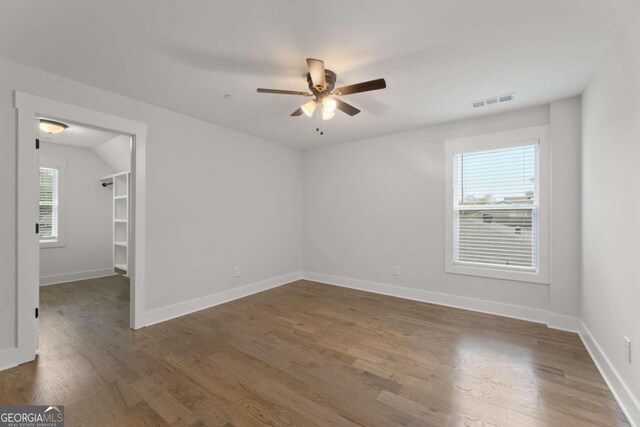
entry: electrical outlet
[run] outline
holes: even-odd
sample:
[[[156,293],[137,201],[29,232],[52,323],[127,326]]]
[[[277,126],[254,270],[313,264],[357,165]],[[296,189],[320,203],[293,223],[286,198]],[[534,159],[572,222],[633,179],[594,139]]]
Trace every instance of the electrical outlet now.
[[[393,275],[398,276],[400,275],[400,266],[396,265],[394,266],[393,267]]]
[[[234,267],[234,269],[233,273],[234,277],[239,277],[240,275],[240,268],[238,267]]]
[[[629,364],[630,362],[631,364],[631,342],[629,338],[628,337],[624,337],[624,349],[626,358]]]

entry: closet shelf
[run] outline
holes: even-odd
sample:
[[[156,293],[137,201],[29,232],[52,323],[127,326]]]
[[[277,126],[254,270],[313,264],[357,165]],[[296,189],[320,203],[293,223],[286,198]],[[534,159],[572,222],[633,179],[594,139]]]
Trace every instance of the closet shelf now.
[[[108,175],[99,179],[102,182],[112,182],[114,178],[114,177],[119,176],[127,175],[131,172],[129,171],[125,171],[115,174]]]
[[[124,172],[103,178],[110,179],[113,183],[112,192],[113,202],[113,265],[114,269],[122,270],[127,274],[129,254],[128,248],[129,230],[128,220],[129,218],[129,202],[128,197],[130,188],[130,179],[129,172]]]

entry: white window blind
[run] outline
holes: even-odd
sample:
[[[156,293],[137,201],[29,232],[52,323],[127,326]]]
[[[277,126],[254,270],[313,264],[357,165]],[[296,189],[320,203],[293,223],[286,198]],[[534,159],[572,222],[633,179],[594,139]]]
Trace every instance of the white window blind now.
[[[454,263],[526,271],[538,271],[538,247],[539,243],[538,230],[539,187],[538,182],[539,144],[533,144],[485,151],[471,151],[454,154]]]
[[[41,242],[57,242],[59,235],[59,169],[50,167],[40,167],[39,172],[39,238]]]

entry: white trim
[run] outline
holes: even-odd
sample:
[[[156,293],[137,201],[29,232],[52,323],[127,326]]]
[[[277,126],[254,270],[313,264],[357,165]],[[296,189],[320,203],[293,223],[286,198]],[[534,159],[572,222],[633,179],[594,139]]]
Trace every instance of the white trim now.
[[[586,348],[603,378],[631,425],[634,427],[640,426],[640,400],[635,396],[602,349],[584,322],[580,322],[581,329],[579,334]]]
[[[457,139],[448,140],[444,142],[444,148],[446,152],[445,203],[445,272],[450,273],[485,277],[542,284],[549,284],[550,260],[550,167],[549,144],[549,125],[542,125],[533,127]],[[540,198],[538,207],[539,219],[539,232],[538,236],[539,264],[537,272],[516,271],[490,267],[465,265],[454,263],[453,257],[454,247],[454,218],[453,201],[454,187],[453,160],[456,153],[471,151],[480,151],[531,144],[532,140],[537,140],[539,144],[539,156],[538,185]]]
[[[576,333],[579,333],[581,329],[581,322],[579,318],[570,316],[563,315],[555,313],[549,312],[548,315],[547,325],[553,329]]]
[[[469,310],[541,323],[546,323],[549,328],[578,333],[590,356],[605,382],[630,423],[634,427],[640,427],[640,400],[633,393],[604,352],[583,321],[577,318],[548,312],[544,310],[440,293],[420,290],[317,273],[302,271],[302,279],[354,289],[402,298]]]
[[[43,276],[40,277],[40,286],[45,286],[76,281],[105,277],[116,275],[112,266],[107,268],[97,269],[93,270],[76,272]]]
[[[148,326],[254,294],[302,279],[391,296],[458,308],[547,324],[550,328],[574,332],[577,325],[579,335],[593,361],[631,425],[636,427],[640,426],[640,403],[608,358],[585,324],[576,318],[547,312],[543,310],[441,293],[420,290],[318,273],[303,271],[265,280],[226,291],[147,312],[145,316]],[[18,348],[0,349],[0,371],[14,367],[19,363]]]
[[[359,290],[423,302],[468,310],[546,324],[548,315],[546,310],[479,299],[397,286],[330,275],[303,271],[301,278],[309,280]]]
[[[286,275],[264,280],[236,288],[231,289],[206,296],[149,311],[145,315],[146,322],[145,326],[149,326],[198,311],[216,306],[231,301],[274,288],[299,280],[301,277],[299,272],[294,272]]]
[[[21,92],[15,91],[14,107],[18,110],[17,140],[18,145],[17,190],[18,197],[17,212],[18,221],[17,234],[17,320],[18,364],[33,360],[38,346],[38,319],[34,319],[34,309],[39,303],[39,244],[34,229],[37,218],[38,197],[37,193],[38,183],[37,175],[39,164],[35,141],[39,133],[36,117],[41,116],[133,136],[134,142],[132,169],[134,176],[132,208],[134,213],[131,219],[135,226],[130,245],[134,244],[129,254],[136,259],[128,273],[131,278],[131,304],[130,326],[135,329],[144,326],[145,268],[145,213],[146,193],[145,189],[146,157],[145,153],[147,128],[146,124]]]
[[[8,348],[0,350],[0,371],[12,368],[18,365],[18,348]]]

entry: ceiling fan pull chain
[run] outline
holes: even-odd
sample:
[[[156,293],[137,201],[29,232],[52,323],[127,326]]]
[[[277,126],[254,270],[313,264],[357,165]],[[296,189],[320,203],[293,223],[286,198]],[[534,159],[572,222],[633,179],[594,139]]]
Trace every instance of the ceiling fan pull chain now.
[[[316,132],[319,132],[319,135],[322,136],[323,136],[324,132],[320,130],[319,126],[320,118],[320,109],[317,109],[316,112]]]

